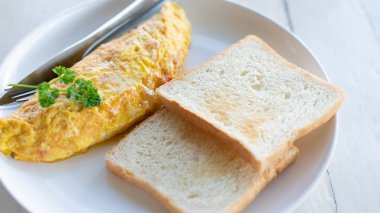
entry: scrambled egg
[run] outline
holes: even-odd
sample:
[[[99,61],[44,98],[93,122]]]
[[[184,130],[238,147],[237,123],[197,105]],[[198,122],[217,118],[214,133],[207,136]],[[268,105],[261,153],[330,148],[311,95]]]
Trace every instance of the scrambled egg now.
[[[46,162],[61,160],[83,151],[95,144],[103,141],[125,130],[137,121],[143,119],[150,113],[156,110],[159,106],[154,93],[155,88],[172,79],[182,66],[187,55],[191,37],[190,32],[190,25],[183,10],[174,3],[166,3],[160,12],[137,28],[110,42],[102,45],[82,60],[72,67],[77,77],[92,81],[94,85],[98,90],[102,100],[101,104],[97,107],[85,108],[81,105],[68,99],[63,95],[58,98],[56,103],[48,108],[42,108],[39,104],[37,94],[30,100],[25,103],[8,118],[0,119],[0,151],[16,159],[34,161],[42,161]],[[54,83],[54,87],[65,88],[64,84]]]

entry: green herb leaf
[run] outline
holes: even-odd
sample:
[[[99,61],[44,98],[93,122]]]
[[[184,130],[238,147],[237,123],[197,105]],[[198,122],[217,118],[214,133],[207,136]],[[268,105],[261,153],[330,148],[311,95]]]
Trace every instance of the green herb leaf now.
[[[78,101],[83,103],[85,107],[92,107],[97,106],[101,103],[101,98],[96,88],[93,86],[91,81],[82,79],[83,78],[78,78],[67,90],[67,97],[73,100]]]
[[[74,70],[69,69],[62,66],[56,66],[52,71],[58,75],[58,78],[50,82],[53,83],[57,81],[57,80],[65,84],[70,84],[66,91],[66,95],[69,99],[80,102],[86,107],[92,107],[97,106],[101,103],[101,98],[99,94],[97,89],[93,86],[91,81],[80,78],[75,80],[75,74]],[[50,106],[54,104],[59,96],[60,90],[56,88],[51,88],[51,83],[44,82],[36,86],[32,85],[20,84],[9,84],[9,86],[28,88],[33,89],[37,89],[39,97],[38,98],[41,106],[45,108]]]
[[[75,71],[71,69],[62,66],[58,66],[54,68],[53,71],[55,73],[59,76],[59,82],[66,84],[68,84],[72,83],[75,77]]]
[[[50,88],[50,84],[46,82],[40,83],[37,87],[39,97],[38,98],[39,101],[41,106],[45,108],[49,107],[54,104],[59,95],[59,90],[55,88]]]

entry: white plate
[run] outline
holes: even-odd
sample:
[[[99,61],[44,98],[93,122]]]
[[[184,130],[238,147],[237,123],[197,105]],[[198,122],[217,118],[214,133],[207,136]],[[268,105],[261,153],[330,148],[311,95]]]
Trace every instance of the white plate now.
[[[0,177],[6,187],[15,198],[28,210],[34,212],[165,212],[164,208],[146,192],[127,183],[107,171],[104,160],[104,153],[114,145],[114,141],[94,147],[87,152],[61,162],[48,164],[16,161],[1,155],[0,160]],[[255,12],[236,5],[232,3],[216,0],[207,1],[193,0],[179,2],[186,10],[193,27],[193,39],[190,53],[185,65],[189,68],[204,61],[224,48],[248,34],[255,34],[261,37],[282,55],[291,61],[309,70],[322,78],[327,78],[316,60],[304,45],[296,38],[281,27]],[[87,2],[63,12],[43,24],[25,37],[13,50],[4,61],[0,71],[1,80],[0,86],[4,87],[8,82],[16,82],[41,63],[59,50],[87,34],[124,7],[129,2],[121,1],[100,0]],[[332,118],[327,124],[295,143],[300,149],[300,155],[297,161],[283,173],[259,195],[257,199],[247,208],[246,212],[276,212],[293,210],[308,194],[325,172],[335,144],[336,119]],[[10,113],[13,109],[4,109],[0,110],[1,117]]]

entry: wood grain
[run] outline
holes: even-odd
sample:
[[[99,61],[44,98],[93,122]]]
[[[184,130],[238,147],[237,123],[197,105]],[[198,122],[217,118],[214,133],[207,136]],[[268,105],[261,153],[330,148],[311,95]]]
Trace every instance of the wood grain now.
[[[338,145],[331,164],[326,174],[311,195],[295,212],[300,213],[341,212],[377,212],[380,208],[380,164],[380,142],[380,38],[380,1],[371,0],[235,0],[240,4],[251,8],[267,16],[291,30],[301,38],[311,49],[326,69],[331,81],[343,86],[347,94],[347,98],[338,116],[339,122]],[[19,0],[15,1],[0,1],[0,13],[4,18],[0,18],[0,44],[0,62],[14,44],[27,33],[47,18],[66,8],[73,6],[81,2],[74,0],[51,1],[47,0]],[[0,212],[26,212],[6,191],[0,183]]]
[[[294,31],[303,39],[316,54],[328,73],[332,81],[342,86],[346,91],[347,96],[344,104],[339,113],[339,123],[338,146],[330,167],[329,172],[337,205],[337,212],[377,212],[380,208],[380,182],[378,178],[380,174],[379,158],[380,142],[379,144],[380,134],[380,102],[379,83],[380,53],[379,46],[370,21],[364,11],[362,6],[358,0],[311,0],[307,1],[299,0],[288,0],[290,16],[293,22]]]
[[[260,0],[236,0],[232,2],[234,2],[238,4],[254,10],[260,13],[273,20],[277,23],[287,28],[289,27],[289,21],[286,14],[285,6],[283,0],[264,0],[266,1]]]
[[[328,213],[331,212],[335,212],[336,208],[333,190],[332,189],[330,179],[327,173],[323,176],[321,181],[311,194],[294,212],[301,213],[311,213],[324,212]],[[291,18],[289,13],[288,2],[281,0],[269,0],[265,1],[257,0],[252,1],[240,1],[239,4],[252,8],[266,16],[272,19],[286,28],[292,31],[293,25]]]
[[[312,193],[294,212],[295,213],[335,213],[336,211],[336,205],[334,197],[332,193],[332,188],[331,188],[329,176],[327,174],[325,175],[324,175],[321,181],[314,191]]]
[[[359,3],[363,10],[364,14],[368,20],[368,21],[373,32],[375,37],[376,37],[378,45],[380,42],[380,11],[379,13],[380,7],[380,1],[376,0],[360,0]]]
[[[28,33],[49,17],[50,17],[62,11],[62,8],[67,8],[79,3],[81,1],[69,0],[55,1],[53,2],[49,0],[36,0],[32,1],[28,0],[17,0],[13,2],[5,1],[0,1],[0,15],[1,13],[0,24],[1,28],[0,33],[1,48],[0,49],[0,63],[11,48]]]

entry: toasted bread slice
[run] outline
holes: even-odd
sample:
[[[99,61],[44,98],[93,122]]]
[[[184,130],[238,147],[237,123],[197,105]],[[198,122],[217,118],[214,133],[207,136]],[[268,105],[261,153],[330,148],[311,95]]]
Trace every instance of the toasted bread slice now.
[[[229,142],[257,171],[263,171],[288,150],[296,139],[315,129],[327,121],[336,113],[344,98],[344,93],[342,89],[319,78],[289,62],[280,56],[257,36],[247,36],[208,61],[195,68],[182,79],[174,80],[160,87],[156,91],[161,101],[166,107],[182,116],[195,125],[218,137],[222,141]]]
[[[253,168],[225,143],[219,141],[214,137],[184,120],[166,109],[162,108],[152,116],[135,128],[116,146],[106,156],[107,165],[110,170],[128,181],[149,191],[166,207],[173,212],[238,212],[244,209],[255,196],[280,172],[295,160],[298,150],[294,146],[279,159],[277,159],[276,165],[262,173],[257,173]]]

